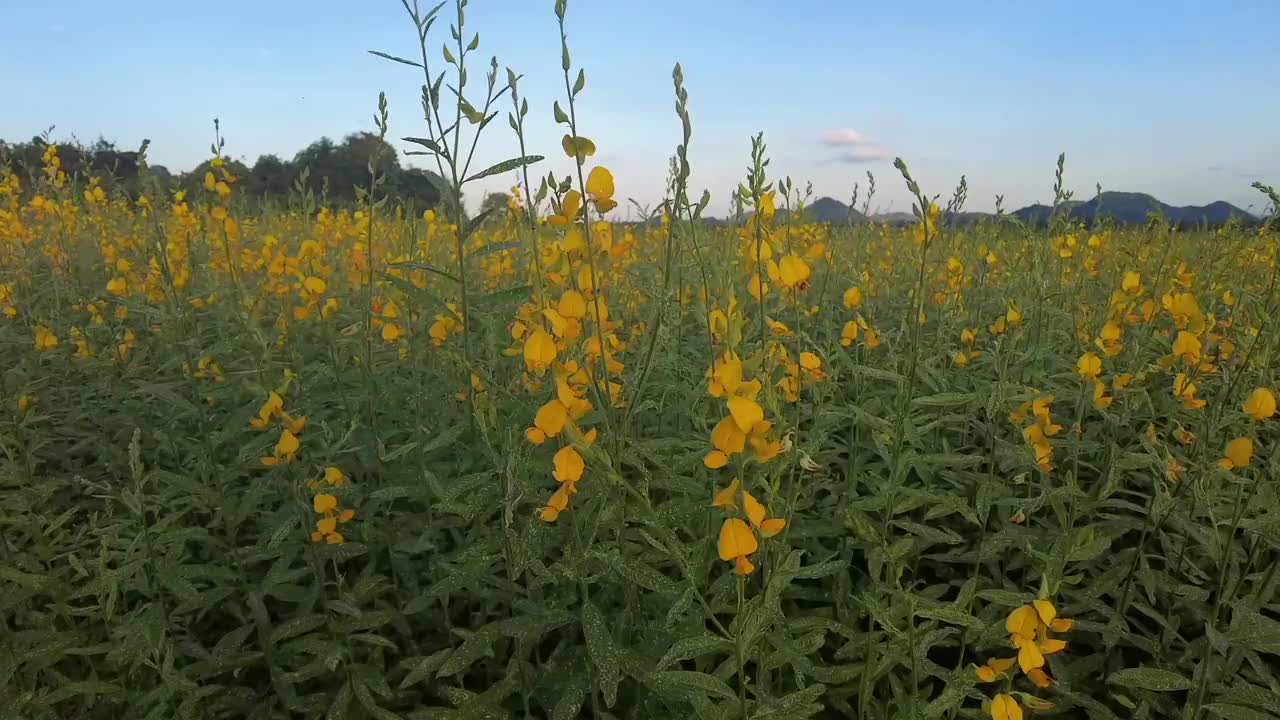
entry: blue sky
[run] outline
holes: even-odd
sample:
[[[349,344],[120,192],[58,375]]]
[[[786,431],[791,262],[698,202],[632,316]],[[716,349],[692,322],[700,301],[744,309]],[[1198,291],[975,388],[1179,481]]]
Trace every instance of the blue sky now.
[[[713,192],[712,212],[722,213],[747,164],[750,134],[764,130],[775,174],[813,183],[816,194],[846,199],[853,182],[876,173],[879,209],[907,210],[907,195],[889,160],[902,155],[927,192],[948,195],[962,173],[968,175],[970,209],[990,210],[997,192],[1011,208],[1050,198],[1056,155],[1066,151],[1068,186],[1082,196],[1103,189],[1146,191],[1171,204],[1200,204],[1223,198],[1243,207],[1260,202],[1251,180],[1280,183],[1280,95],[1266,80],[1280,64],[1280,4],[1272,0],[1203,2],[912,2],[713,0],[570,0],[568,30],[575,65],[585,67],[589,84],[578,105],[581,131],[601,148],[595,159],[614,170],[620,197],[651,203],[660,197],[668,160],[680,136],[669,72],[677,60],[684,68],[693,119],[693,186]],[[54,124],[54,138],[103,136],[127,147],[151,137],[151,161],[184,171],[207,157],[214,116],[221,118],[229,154],[252,162],[260,153],[292,154],[319,136],[371,129],[378,90],[388,92],[393,136],[421,134],[418,70],[369,56],[366,48],[410,56],[415,33],[397,0],[222,0],[210,3],[71,0],[52,11],[42,4],[0,0],[6,29],[0,64],[8,69],[0,138],[22,141]],[[480,53],[526,76],[520,88],[530,103],[530,150],[552,158],[540,168],[567,172],[550,106],[564,94],[552,0],[472,0],[466,24],[481,35]],[[501,119],[486,130],[476,164],[516,155],[514,137]],[[437,23],[430,41],[433,54],[448,37],[447,24]],[[486,189],[510,185],[510,178],[496,178]],[[478,89],[483,70],[475,67],[471,83]]]

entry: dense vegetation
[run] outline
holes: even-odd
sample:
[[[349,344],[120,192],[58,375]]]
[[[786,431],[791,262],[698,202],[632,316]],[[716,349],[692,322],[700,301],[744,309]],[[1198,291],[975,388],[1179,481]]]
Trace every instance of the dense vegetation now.
[[[1007,215],[960,226],[966,186],[941,203],[895,163],[916,202],[912,225],[809,221],[793,181],[771,176],[764,138],[753,138],[734,223],[703,222],[708,197],[687,187],[696,142],[680,67],[673,75],[681,142],[655,223],[612,224],[616,188],[574,103],[587,84],[569,57],[564,0],[556,3],[566,93],[549,108],[565,129],[560,148],[527,148],[518,76],[497,66],[466,83],[477,49],[460,0],[445,11],[406,6],[423,49],[440,23],[454,26],[443,60],[379,54],[424,77],[425,128],[409,140],[434,164],[440,207],[428,211],[397,184],[385,99],[362,142],[364,176],[332,176],[328,197],[316,192],[321,151],[279,175],[279,202],[265,203],[247,188],[256,173],[228,162],[222,137],[190,183],[169,187],[136,155],[135,186],[110,185],[92,163],[71,168],[57,144],[0,174],[0,718],[1025,718],[1280,718],[1277,469],[1277,230],[1263,225],[1184,230],[1164,222],[1084,228],[1069,212],[1062,160],[1045,226]],[[520,156],[487,169],[468,167],[471,139],[509,125]],[[517,191],[469,217],[461,200],[471,181],[510,175]],[[866,214],[875,185],[854,202]]]

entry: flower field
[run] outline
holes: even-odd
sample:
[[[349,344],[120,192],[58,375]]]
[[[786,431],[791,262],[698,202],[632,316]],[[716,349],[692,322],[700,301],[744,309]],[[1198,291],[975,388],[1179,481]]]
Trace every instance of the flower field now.
[[[480,59],[461,2],[430,11],[407,5],[421,54],[389,55],[388,71],[422,73],[425,124],[405,141],[442,179],[442,204],[426,211],[385,190],[378,152],[356,206],[329,205],[302,191],[275,207],[240,191],[218,135],[200,190],[126,192],[106,178],[66,173],[54,144],[30,173],[0,169],[0,718],[982,718],[1280,718],[1280,466],[1277,409],[1277,229],[1264,226],[1081,225],[1060,212],[1038,226],[1004,215],[974,224],[957,221],[967,189],[921,188],[901,160],[895,176],[916,198],[913,224],[819,223],[806,219],[807,192],[771,169],[764,137],[743,138],[745,173],[728,223],[705,221],[706,196],[688,186],[698,140],[680,67],[673,73],[677,123],[684,127],[663,203],[647,222],[621,223],[613,172],[596,162],[591,118],[577,114],[574,99],[590,88],[569,54],[572,13],[559,1],[564,96],[524,99],[517,74]],[[469,183],[492,175],[512,178],[510,204],[469,216],[462,200]],[[533,101],[564,127],[560,147],[527,148],[523,127]],[[520,147],[516,158],[483,170],[470,164],[475,141]],[[382,99],[374,121],[386,141],[393,111]],[[1067,201],[1059,162],[1054,209]]]

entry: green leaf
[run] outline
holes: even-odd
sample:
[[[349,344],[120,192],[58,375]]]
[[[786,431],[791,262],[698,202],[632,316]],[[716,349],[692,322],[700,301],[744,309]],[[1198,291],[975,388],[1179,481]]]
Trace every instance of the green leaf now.
[[[1242,608],[1233,609],[1231,622],[1226,637],[1233,646],[1242,647],[1259,652],[1280,655],[1280,622],[1253,611]]]
[[[1275,720],[1274,716],[1250,708],[1237,705],[1212,703],[1205,705],[1203,709],[1227,720]]]
[[[780,698],[771,699],[759,705],[751,716],[752,720],[795,720],[811,717],[821,712],[824,708],[818,701],[826,690],[826,686],[819,683],[789,694]]]
[[[313,614],[296,617],[289,620],[282,624],[275,627],[271,634],[272,643],[279,644],[287,640],[307,633],[325,624],[326,616]]]
[[[348,716],[352,696],[351,685],[349,681],[343,684],[341,688],[335,696],[326,715],[326,720],[345,720]]]
[[[962,406],[974,402],[977,397],[975,393],[946,392],[937,394],[913,398],[912,404],[919,407],[929,407],[933,408]]]
[[[575,720],[580,716],[580,711],[587,694],[587,687],[583,679],[584,672],[580,674],[574,674],[560,691],[560,695],[551,713],[551,720]]]
[[[438,677],[448,677],[464,671],[480,658],[492,655],[491,645],[494,638],[492,634],[482,630],[470,634],[458,648],[454,650],[440,667],[437,673]]]
[[[1153,668],[1128,668],[1113,673],[1106,679],[1110,683],[1120,685],[1125,687],[1162,692],[1185,690],[1192,688],[1192,682],[1182,675],[1172,671]]]
[[[362,682],[355,685],[355,696],[358,703],[370,716],[376,720],[403,720],[400,716],[379,706],[376,700],[373,696],[368,686]]]
[[[1224,691],[1214,699],[1220,701],[1229,701],[1234,704],[1243,704],[1264,709],[1275,715],[1280,716],[1280,696],[1273,692],[1255,685],[1243,684],[1237,684]]]
[[[605,620],[597,607],[592,602],[588,601],[583,605],[581,622],[589,656],[599,673],[598,682],[607,707],[612,707],[616,700],[618,685],[620,681],[620,669],[618,652]]]
[[[401,666],[409,669],[409,672],[399,685],[400,689],[405,689],[419,682],[429,679],[450,655],[451,650],[446,648],[438,651],[429,656],[425,656],[408,659],[402,662]]]
[[[479,248],[468,255],[468,260],[473,259],[520,248],[525,244],[518,240],[513,240],[496,243],[491,243]]]
[[[462,182],[465,183],[493,175],[507,172],[515,169],[521,167],[535,164],[544,159],[544,156],[538,155],[529,155],[510,159],[498,163],[470,176]]]
[[[422,68],[421,63],[383,52],[375,50],[367,50],[371,54],[391,61],[419,68]]]
[[[429,138],[415,137],[403,137],[402,140],[420,145],[437,154],[446,157],[449,155],[447,149],[441,146],[435,141]]]
[[[455,282],[459,282],[458,278],[450,272],[446,271],[424,263],[408,261],[390,263],[387,267],[396,268],[405,268],[405,269],[426,271],[445,278]]]
[[[734,643],[727,639],[717,635],[705,634],[677,640],[657,664],[655,669],[662,670],[675,663],[715,652],[732,653],[735,647]]]
[[[650,681],[657,690],[666,694],[681,697],[694,693],[701,694],[728,700],[736,700],[736,696],[732,689],[723,681],[712,675],[704,673],[689,671],[666,671],[655,673],[650,676]]]
[[[986,623],[957,607],[950,605],[936,605],[916,608],[915,616],[936,620],[950,624],[980,630],[986,627]]]
[[[557,101],[553,101],[553,107],[555,122],[559,124],[566,124],[570,122],[570,118],[562,109]]]

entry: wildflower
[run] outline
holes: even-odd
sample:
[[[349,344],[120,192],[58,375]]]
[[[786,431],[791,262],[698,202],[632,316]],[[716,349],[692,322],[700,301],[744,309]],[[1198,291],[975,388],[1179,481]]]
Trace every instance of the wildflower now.
[[[337,498],[331,494],[321,493],[315,496],[313,500],[313,508],[316,513],[327,513],[333,511],[337,506]]]
[[[585,468],[585,464],[580,454],[571,446],[564,446],[553,457],[555,479],[562,483],[576,483],[582,478]]]
[[[1179,373],[1175,376],[1173,390],[1175,396],[1182,400],[1184,407],[1191,409],[1198,409],[1202,408],[1207,404],[1205,400],[1197,398],[1198,386],[1184,373]]]
[[[859,330],[858,324],[851,319],[844,324],[839,341],[842,346],[847,347],[851,346],[858,336]]]
[[[282,431],[273,449],[272,455],[261,458],[262,465],[271,466],[276,466],[294,461],[301,444],[295,434],[287,428]]]
[[[1138,293],[1141,289],[1141,274],[1134,271],[1128,271],[1124,273],[1122,281],[1122,290],[1127,293]]]
[[[1102,366],[1101,359],[1095,354],[1091,352],[1085,352],[1078,360],[1076,366],[1076,371],[1083,379],[1092,381],[1097,379],[1102,370]]]
[[[988,658],[986,664],[977,668],[976,672],[978,677],[981,682],[993,682],[1008,671],[1015,663],[1015,659]]]
[[[754,572],[755,567],[747,557],[759,549],[758,540],[746,522],[739,518],[727,518],[724,522],[721,529],[718,544],[719,557],[725,561],[733,561],[735,565],[735,573],[739,575],[748,575]]]
[[[811,270],[803,258],[795,255],[787,255],[781,259],[778,265],[778,276],[777,281],[779,286],[785,289],[791,289],[804,290],[808,288]]]
[[[743,434],[749,433],[756,424],[764,419],[763,410],[755,400],[748,398],[735,396],[728,399],[727,403],[730,415]]]
[[[381,332],[381,337],[384,342],[389,343],[394,343],[405,335],[395,323],[388,322],[383,324]]]
[[[1261,422],[1270,418],[1275,415],[1277,408],[1277,402],[1275,396],[1270,389],[1263,387],[1258,387],[1251,392],[1244,404],[1244,410],[1254,422]]]
[[[842,301],[843,305],[846,309],[854,310],[861,306],[863,299],[862,290],[857,287],[851,287],[845,291]]]
[[[586,182],[587,195],[591,198],[600,213],[604,213],[614,208],[617,204],[613,197],[615,191],[613,177],[609,170],[601,166],[596,166],[590,173]],[[579,141],[585,140],[579,137]]]
[[[1023,711],[1016,701],[1011,695],[1005,694],[998,694],[992,699],[989,710],[993,720],[1022,720],[1023,716]]]
[[[550,225],[563,227],[576,221],[581,213],[582,203],[582,195],[576,190],[569,190],[561,201],[559,211],[546,219]]]
[[[1172,353],[1183,360],[1187,365],[1198,365],[1202,356],[1202,344],[1199,338],[1194,334],[1184,330],[1179,332],[1172,346]]]
[[[524,357],[529,371],[542,374],[557,357],[557,350],[554,340],[546,331],[539,328],[529,335],[524,346]]]
[[[1254,452],[1254,444],[1252,439],[1248,437],[1237,437],[1227,443],[1224,450],[1224,457],[1218,460],[1218,465],[1225,469],[1237,469],[1247,467],[1251,462]]]
[[[1095,381],[1093,387],[1093,396],[1092,400],[1095,407],[1099,409],[1103,409],[1111,406],[1115,398],[1106,395],[1107,385],[1100,381]]]
[[[1057,617],[1057,610],[1050,600],[1038,599],[1031,604],[1020,606],[1010,613],[1006,621],[1006,628],[1010,634],[1011,645],[1019,650],[1017,660],[1024,673],[1030,674],[1032,670],[1042,668],[1045,663],[1044,656],[1056,653],[1066,648],[1066,642],[1052,637],[1050,632],[1065,632],[1073,628],[1073,621]]]
[[[1108,321],[1102,328],[1097,339],[1095,341],[1095,345],[1100,349],[1104,351],[1108,357],[1115,357],[1123,351],[1124,347],[1120,340],[1122,333],[1122,328],[1120,324],[1114,321]]]
[[[29,408],[36,402],[37,398],[34,394],[24,393],[18,397],[16,402],[19,413],[26,413]]]
[[[106,290],[112,294],[123,297],[128,293],[128,284],[126,278],[122,277],[114,277],[106,284]]]
[[[55,348],[58,346],[59,342],[57,335],[50,329],[42,325],[35,326],[35,349],[39,352]]]
[[[584,162],[585,158],[595,155],[596,147],[594,143],[587,138],[565,134],[562,139],[562,146],[567,156],[574,158],[580,163]]]
[[[258,416],[251,421],[251,426],[258,429],[265,429],[273,417],[282,413],[284,405],[283,397],[275,391],[271,391],[267,399],[259,409]]]

